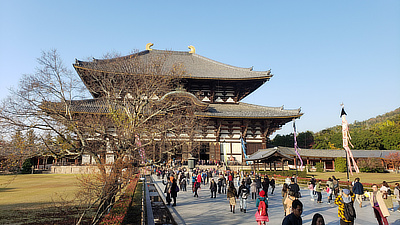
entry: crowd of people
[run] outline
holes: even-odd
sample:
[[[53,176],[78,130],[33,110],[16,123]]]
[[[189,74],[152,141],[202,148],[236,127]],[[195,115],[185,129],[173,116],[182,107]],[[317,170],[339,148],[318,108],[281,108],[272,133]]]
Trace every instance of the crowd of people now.
[[[153,172],[162,180],[165,186],[166,200],[168,205],[176,206],[177,193],[180,191],[187,191],[187,186],[191,186],[193,197],[199,198],[198,188],[209,189],[210,193],[210,198],[216,198],[217,194],[221,195],[225,195],[229,206],[230,212],[235,213],[236,206],[238,200],[240,212],[247,213],[248,198],[255,200],[257,211],[255,215],[255,219],[258,224],[265,224],[269,221],[268,208],[268,194],[274,195],[275,187],[275,178],[264,175],[250,173],[246,174],[242,172],[224,171],[216,169],[210,169],[204,170],[196,169],[191,173],[183,169],[174,170],[170,169],[161,169],[155,168]],[[388,225],[387,217],[390,215],[389,211],[395,211],[391,195],[394,194],[396,200],[399,205],[398,211],[400,212],[400,188],[398,183],[396,183],[393,192],[385,180],[379,187],[376,183],[371,186],[373,192],[365,192],[364,187],[359,178],[356,178],[350,187],[342,189],[339,184],[339,180],[333,176],[326,181],[316,180],[313,175],[307,185],[310,192],[311,201],[315,201],[319,204],[323,203],[322,196],[325,191],[327,204],[335,203],[338,207],[338,217],[341,225],[352,225],[357,217],[354,207],[355,200],[361,209],[363,206],[363,200],[368,197],[376,218],[379,225],[383,224]],[[302,224],[303,203],[300,201],[301,197],[300,187],[297,181],[297,177],[295,175],[286,178],[281,190],[283,210],[285,216],[282,222],[283,225],[295,225]],[[325,225],[324,218],[321,213],[315,213],[312,220],[312,225]]]

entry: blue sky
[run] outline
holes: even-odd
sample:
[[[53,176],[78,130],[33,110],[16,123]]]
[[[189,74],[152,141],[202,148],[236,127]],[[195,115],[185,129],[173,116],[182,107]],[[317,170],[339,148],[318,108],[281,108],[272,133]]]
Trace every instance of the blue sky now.
[[[54,48],[58,50],[65,63],[71,70],[75,58],[83,60],[89,57],[101,58],[106,52],[117,52],[127,54],[134,50],[144,50],[147,43],[154,43],[153,49],[162,49],[188,51],[187,46],[191,45],[195,46],[197,54],[231,65],[243,67],[254,66],[254,70],[265,70],[272,69],[273,78],[244,100],[244,102],[267,106],[283,106],[287,109],[302,108],[303,116],[295,123],[299,132],[310,130],[315,132],[341,123],[340,116],[340,104],[344,102],[349,122],[360,121],[400,108],[400,0],[372,1],[366,0],[344,1],[226,1],[119,1],[12,1],[0,0],[0,98],[4,98],[8,92],[7,87],[16,86],[22,74],[33,73],[36,66],[36,59],[44,51]],[[284,134],[292,132],[292,127],[290,122],[277,133]]]

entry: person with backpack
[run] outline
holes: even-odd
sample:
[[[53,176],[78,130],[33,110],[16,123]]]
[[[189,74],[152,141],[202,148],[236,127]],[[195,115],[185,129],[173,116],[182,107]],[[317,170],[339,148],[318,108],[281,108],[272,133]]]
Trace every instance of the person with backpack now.
[[[360,181],[360,178],[356,178],[353,186],[352,190],[356,197],[355,197],[356,199],[359,203],[360,208],[362,208],[362,197],[364,193],[364,189],[362,184],[358,181]]]
[[[297,199],[293,201],[291,206],[292,212],[283,219],[282,224],[283,225],[302,225],[302,220],[301,215],[303,211],[303,205],[300,200],[297,200]]]
[[[265,195],[265,191],[263,190],[262,189],[259,193],[260,198],[259,196],[257,199],[256,204],[256,208],[258,209],[255,214],[256,222],[257,220],[258,225],[264,224],[269,221],[268,212],[267,213],[268,205],[268,200]]]
[[[342,189],[342,194],[338,196],[335,200],[335,204],[338,205],[338,216],[340,219],[340,225],[353,225],[356,218],[356,213],[353,205],[354,203],[355,195],[351,193],[349,189]]]
[[[300,198],[301,197],[300,194],[300,188],[298,184],[296,182],[296,178],[292,177],[291,180],[291,182],[289,186],[289,194],[296,197],[296,198]]]
[[[340,188],[339,183],[339,179],[338,179],[334,176],[332,176],[333,190],[333,192],[335,196],[336,199],[339,193]]]
[[[247,186],[245,182],[246,181],[242,181],[242,183],[240,187],[239,186],[238,194],[240,201],[240,211],[246,213],[247,205],[247,199],[250,191]]]

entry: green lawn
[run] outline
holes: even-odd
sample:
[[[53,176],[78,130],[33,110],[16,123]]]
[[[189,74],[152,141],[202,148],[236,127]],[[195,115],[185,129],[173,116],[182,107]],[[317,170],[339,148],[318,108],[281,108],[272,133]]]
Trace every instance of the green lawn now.
[[[71,210],[66,210],[66,207],[71,207],[63,204],[68,201],[74,200],[78,189],[76,175],[54,174],[29,174],[25,175],[4,175],[0,176],[0,224],[33,224],[48,223],[41,220],[51,217],[54,223],[60,224],[60,220],[64,220],[71,213],[71,217],[75,217]]]
[[[358,173],[358,174],[354,172],[352,177],[350,173],[349,176],[349,180],[353,182],[355,178],[359,177],[361,183],[375,183],[379,185],[380,184],[384,181],[388,181],[389,185],[394,186],[395,183],[398,182],[400,183],[400,174],[390,173]],[[308,178],[312,175],[314,175],[316,179],[323,179],[325,180],[333,176],[340,179],[340,181],[347,181],[347,175],[346,173],[334,172],[312,172],[308,173]]]

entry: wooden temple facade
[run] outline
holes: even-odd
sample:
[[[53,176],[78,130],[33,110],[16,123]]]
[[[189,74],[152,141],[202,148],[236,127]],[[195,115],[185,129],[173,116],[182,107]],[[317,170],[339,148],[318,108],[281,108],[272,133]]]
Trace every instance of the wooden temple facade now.
[[[204,118],[208,121],[201,138],[195,140],[202,143],[198,153],[195,157],[201,160],[216,162],[220,161],[233,160],[237,163],[243,163],[244,159],[241,138],[246,142],[247,155],[251,155],[261,149],[267,148],[266,142],[268,137],[282,126],[294,119],[301,117],[300,109],[288,110],[281,107],[271,107],[249,104],[240,101],[268,81],[273,76],[270,71],[255,71],[251,68],[242,68],[224,64],[196,54],[194,47],[189,46],[190,51],[168,51],[152,49],[150,42],[144,51],[135,54],[136,57],[146,58],[164,54],[169,54],[164,66],[172,65],[178,63],[185,68],[186,75],[181,78],[180,83],[182,88],[207,106],[206,110],[198,112],[197,116]],[[106,59],[87,62],[77,60],[73,66],[86,86],[96,84],[88,79],[99,73],[124,73],[123,68],[117,71],[106,66],[114,59]],[[184,146],[172,155],[164,155],[162,147],[155,145],[153,150],[157,153],[152,155],[153,161],[174,159],[184,161],[190,158],[191,146]],[[91,92],[94,100],[101,98],[101,93]],[[131,55],[118,58],[122,60],[126,60],[128,65]],[[83,164],[91,162],[85,155],[82,160]],[[84,110],[93,112],[89,105]]]

